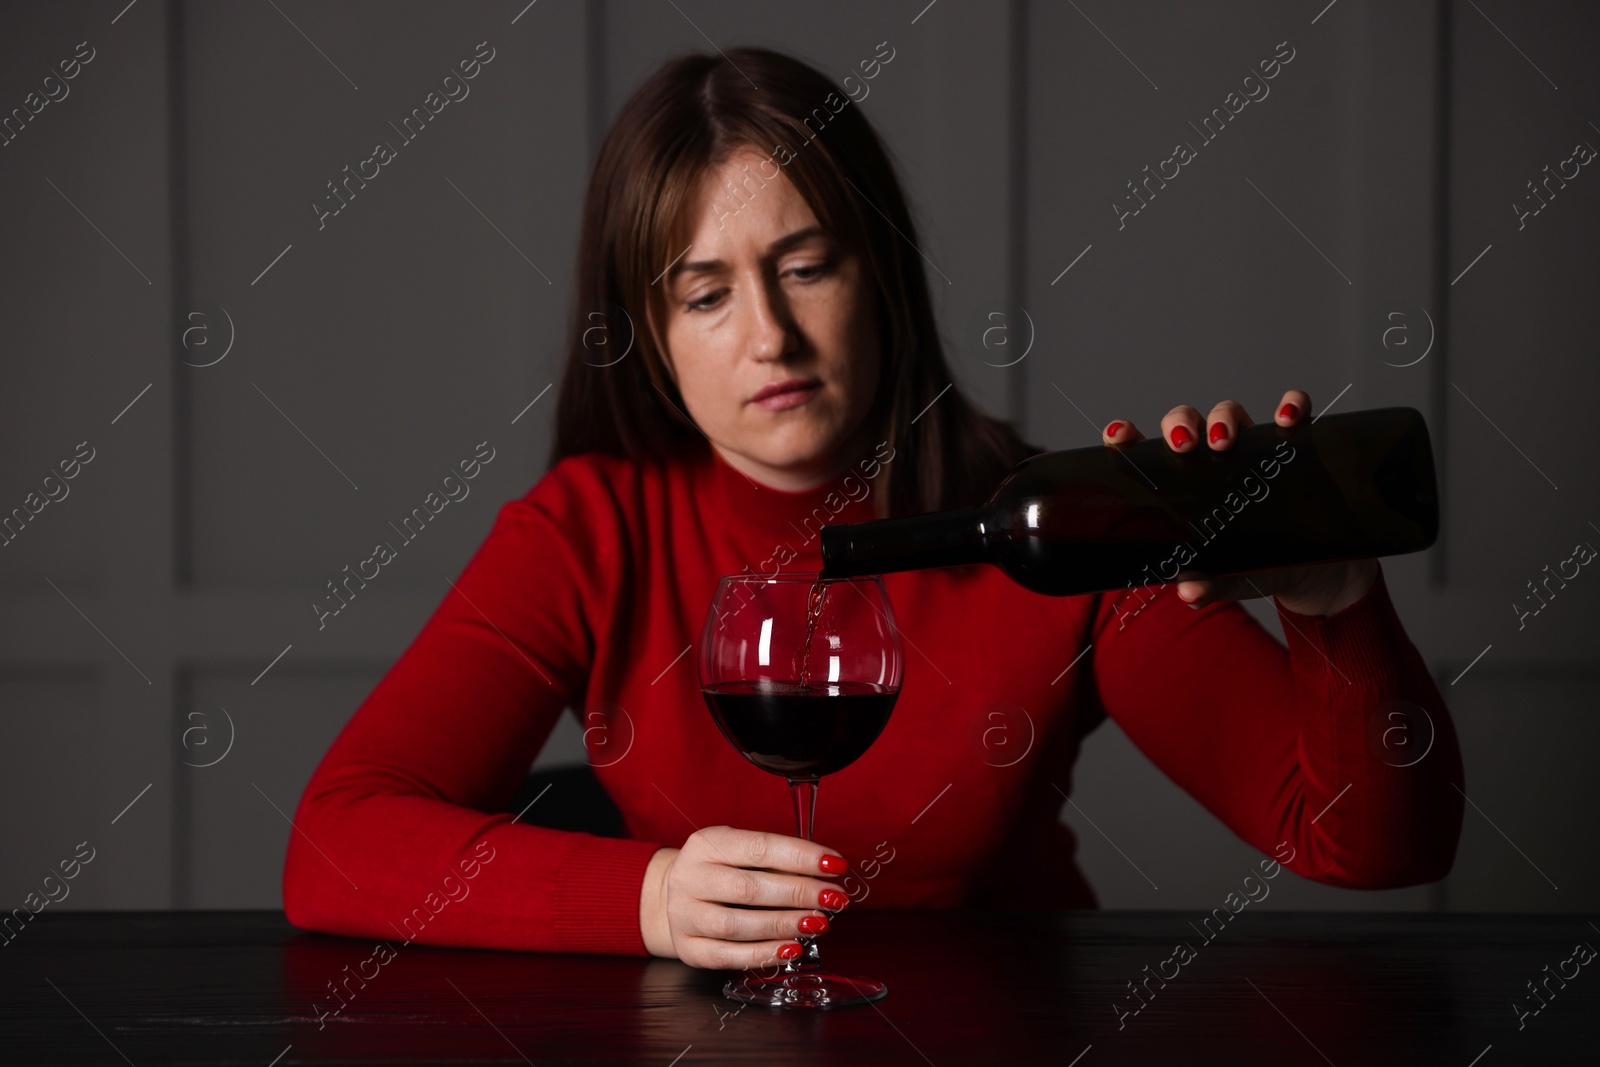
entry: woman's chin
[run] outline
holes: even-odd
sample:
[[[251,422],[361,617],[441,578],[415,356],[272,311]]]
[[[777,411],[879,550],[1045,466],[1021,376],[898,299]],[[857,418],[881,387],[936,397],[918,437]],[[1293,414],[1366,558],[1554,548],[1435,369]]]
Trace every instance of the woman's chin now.
[[[836,445],[823,446],[809,445],[781,448],[765,447],[741,452],[745,457],[770,473],[769,478],[788,480],[812,481],[825,476],[837,449]]]
[[[742,450],[744,454],[766,466],[782,469],[802,469],[823,463],[840,446],[833,434],[811,426],[794,425],[777,428],[749,442],[749,447]]]

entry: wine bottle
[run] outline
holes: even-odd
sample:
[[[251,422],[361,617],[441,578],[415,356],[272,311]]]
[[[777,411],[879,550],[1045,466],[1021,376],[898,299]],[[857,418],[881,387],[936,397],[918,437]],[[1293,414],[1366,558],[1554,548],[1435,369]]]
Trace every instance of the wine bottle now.
[[[823,526],[821,530],[822,579],[981,563],[998,566],[1017,583],[1041,594],[1066,595],[1171,582],[1181,570],[1228,576],[1281,566],[1400,554],[1427,549],[1438,537],[1438,504],[1431,446],[1425,420],[1415,408],[1393,407],[1327,415],[1286,428],[1268,422],[1239,429],[1231,449],[1174,452],[1162,438],[1038,454],[1015,466],[983,505],[907,517]]]

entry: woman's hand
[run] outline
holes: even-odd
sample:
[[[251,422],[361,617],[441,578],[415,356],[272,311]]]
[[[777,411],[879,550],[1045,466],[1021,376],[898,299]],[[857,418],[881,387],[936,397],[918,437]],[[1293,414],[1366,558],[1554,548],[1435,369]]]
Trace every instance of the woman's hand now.
[[[820,844],[772,833],[713,826],[692,833],[681,849],[661,848],[650,859],[641,891],[640,911],[641,933],[647,950],[656,957],[677,958],[694,967],[750,970],[799,955],[797,936],[825,933],[828,921],[822,910],[842,911],[849,897],[825,878],[845,874],[847,861]]]
[[[1330,616],[1362,598],[1379,573],[1376,559],[1364,558],[1333,563],[1282,567],[1254,574],[1214,578],[1197,571],[1182,571],[1176,576],[1178,597],[1194,608],[1219,600],[1275,595],[1283,608],[1306,615]],[[1173,451],[1186,452],[1199,448],[1202,440],[1213,450],[1231,449],[1240,429],[1253,423],[1242,405],[1230,400],[1217,403],[1203,421],[1194,406],[1182,405],[1172,408],[1161,421],[1162,434]],[[1278,426],[1290,427],[1307,417],[1312,407],[1308,394],[1298,389],[1285,392],[1274,417]],[[1144,438],[1130,421],[1117,419],[1104,428],[1103,441],[1107,444],[1121,444]]]

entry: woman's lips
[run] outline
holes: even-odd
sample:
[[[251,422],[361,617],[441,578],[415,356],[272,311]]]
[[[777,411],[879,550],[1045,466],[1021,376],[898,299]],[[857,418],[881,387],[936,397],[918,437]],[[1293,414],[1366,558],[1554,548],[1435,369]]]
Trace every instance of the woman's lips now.
[[[749,401],[768,410],[781,410],[800,405],[808,400],[822,387],[820,380],[790,379],[763,388]]]

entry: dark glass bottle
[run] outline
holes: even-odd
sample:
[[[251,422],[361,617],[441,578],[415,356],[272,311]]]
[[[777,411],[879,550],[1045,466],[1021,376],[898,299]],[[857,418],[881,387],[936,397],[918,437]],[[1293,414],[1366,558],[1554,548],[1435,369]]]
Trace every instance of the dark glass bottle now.
[[[1266,422],[1241,429],[1232,448],[1218,452],[1206,446],[1176,454],[1162,438],[1035,455],[1013,468],[984,505],[909,517],[823,526],[820,537],[824,579],[975,563],[995,564],[1025,588],[1055,596],[1171,582],[1181,569],[1225,576],[1281,566],[1408,553],[1428,548],[1438,537],[1438,505],[1431,446],[1424,417],[1413,408],[1395,407],[1327,415],[1286,429]]]

